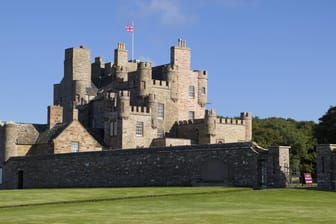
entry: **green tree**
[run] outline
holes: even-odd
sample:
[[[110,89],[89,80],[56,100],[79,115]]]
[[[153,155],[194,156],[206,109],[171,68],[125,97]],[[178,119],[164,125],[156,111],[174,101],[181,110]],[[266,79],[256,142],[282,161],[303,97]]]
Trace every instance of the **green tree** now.
[[[316,155],[315,148],[316,140],[313,135],[313,131],[316,124],[311,121],[298,121],[291,119],[278,118],[274,117],[263,119],[256,117],[253,120],[253,141],[254,141],[261,146],[267,148],[271,146],[282,145],[287,145],[291,146],[290,153],[291,168],[298,173],[307,172],[315,173],[315,165]]]
[[[319,143],[322,144],[332,143],[336,143],[336,107],[330,107],[326,113],[320,119],[319,117],[319,122],[316,126],[314,130],[314,135]]]

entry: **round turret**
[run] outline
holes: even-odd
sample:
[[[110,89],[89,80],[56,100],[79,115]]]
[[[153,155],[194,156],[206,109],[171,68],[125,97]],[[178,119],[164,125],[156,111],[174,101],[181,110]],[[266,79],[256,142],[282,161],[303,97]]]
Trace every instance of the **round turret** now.
[[[173,101],[177,101],[178,97],[178,91],[177,74],[177,67],[178,66],[169,64],[169,65],[166,66],[167,81],[168,81],[171,91],[171,98]]]
[[[6,161],[11,157],[17,156],[17,149],[16,145],[17,135],[17,128],[16,123],[10,121],[5,124],[5,161]]]
[[[198,73],[198,104],[202,106],[202,107],[206,107],[205,106],[207,102],[207,85],[208,75],[207,71],[203,70],[197,71]]]
[[[118,102],[118,107],[119,117],[123,119],[128,119],[130,111],[130,98],[129,91],[125,91],[125,90],[123,91],[119,91]]]
[[[140,83],[139,94],[140,96],[144,96],[148,95],[151,91],[152,81],[152,73],[151,75],[152,70],[152,66],[150,62],[140,62],[138,65],[139,83]]]
[[[207,110],[206,113],[206,121],[208,132],[208,134],[213,136],[216,135],[216,131],[215,133],[216,127],[216,122],[217,118],[216,111],[212,109],[213,110]]]
[[[116,79],[124,82],[128,81],[128,75],[127,68],[123,66],[116,66],[115,75],[116,73]]]
[[[152,127],[152,128],[156,128],[157,127],[157,123],[158,117],[157,118],[158,111],[157,113],[158,107],[158,103],[156,99],[155,100],[155,95],[153,94],[149,94],[148,101],[148,105],[151,111]]]

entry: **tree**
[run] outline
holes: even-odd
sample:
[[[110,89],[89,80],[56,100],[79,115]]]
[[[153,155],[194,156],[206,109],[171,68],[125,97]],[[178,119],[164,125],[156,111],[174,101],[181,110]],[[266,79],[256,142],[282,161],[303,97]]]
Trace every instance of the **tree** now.
[[[336,143],[336,107],[330,107],[326,113],[320,119],[319,117],[319,122],[316,126],[314,130],[314,135],[319,143],[322,144],[327,144]]]
[[[291,169],[296,171],[298,173],[308,172],[315,173],[315,165],[316,155],[315,148],[316,140],[313,135],[313,131],[316,124],[311,121],[301,121],[299,122],[292,119],[277,118],[273,117],[272,118],[260,119],[256,116],[253,120],[253,141],[254,141],[261,146],[267,148],[271,146],[282,145],[287,145],[291,146],[290,155]]]

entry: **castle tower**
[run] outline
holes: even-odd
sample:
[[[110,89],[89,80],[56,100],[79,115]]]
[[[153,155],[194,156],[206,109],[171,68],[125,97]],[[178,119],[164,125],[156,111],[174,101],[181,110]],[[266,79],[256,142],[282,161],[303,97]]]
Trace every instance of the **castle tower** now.
[[[127,119],[129,118],[130,110],[130,92],[125,90],[121,90],[123,91],[119,91],[118,100],[118,104],[117,106],[118,110],[119,118],[123,119]]]
[[[149,94],[148,100],[148,104],[151,111],[152,127],[153,128],[157,128],[158,119],[157,115],[158,105],[157,99],[156,101],[155,96],[154,94]]]
[[[171,98],[175,103],[178,99],[178,85],[177,66],[173,65],[174,64],[170,64],[165,67],[166,71],[166,75],[167,75],[166,79],[169,83],[171,89],[170,94],[171,92]]]
[[[63,107],[58,105],[54,106],[49,106],[48,109],[48,123],[49,129],[52,129],[56,124],[60,124],[63,123]]]
[[[251,112],[247,112],[245,113],[241,113],[241,119],[244,120],[245,120],[245,140],[248,141],[252,141],[252,114]]]
[[[128,63],[128,51],[126,50],[125,43],[118,42],[117,49],[115,49],[114,54],[114,64],[117,65],[127,67]]]
[[[207,134],[212,136],[216,135],[216,122],[217,118],[216,111],[212,109],[213,110],[206,110],[206,113],[205,118],[208,131],[208,133]]]
[[[64,79],[59,88],[62,88],[57,91],[59,96],[62,100],[58,101],[63,108],[63,117],[65,122],[70,122],[72,119],[73,107],[77,105],[84,104],[88,103],[88,94],[87,89],[91,87],[91,70],[90,55],[90,51],[82,46],[79,48],[70,48],[65,50],[64,73]],[[53,103],[56,105],[58,103]]]
[[[206,94],[207,77],[207,73],[200,75],[198,74],[204,71],[192,71],[190,64],[191,56],[190,58],[191,50],[186,45],[186,41],[179,39],[178,41],[178,45],[171,47],[171,65],[177,77],[172,81],[176,81],[177,85],[176,90],[171,87],[173,96],[177,96],[177,100],[173,100],[176,104],[179,109],[177,113],[177,120],[200,119],[204,118],[205,113],[206,95],[200,95],[202,89]],[[205,87],[200,90],[199,87]]]
[[[16,145],[17,135],[17,128],[16,123],[10,121],[5,124],[5,153],[4,160],[7,161],[10,157],[14,157],[17,156],[17,149]]]
[[[140,96],[144,97],[149,95],[151,93],[152,83],[152,66],[150,62],[141,62],[138,64],[138,68],[139,82],[139,96]]]
[[[178,46],[171,47],[171,63],[169,64],[177,65],[179,69],[181,69],[190,70],[191,56],[190,57],[191,53],[190,48],[187,48],[186,44],[186,40],[178,39]]]
[[[207,71],[201,70],[203,71],[198,71],[198,103],[201,107],[205,107],[205,106],[207,102],[207,87],[208,75]]]

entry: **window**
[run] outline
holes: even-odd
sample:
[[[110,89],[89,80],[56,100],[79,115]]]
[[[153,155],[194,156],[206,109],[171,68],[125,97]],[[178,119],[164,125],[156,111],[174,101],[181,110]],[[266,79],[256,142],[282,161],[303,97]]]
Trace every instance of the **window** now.
[[[111,122],[110,123],[110,136],[117,136],[117,121],[113,121]]]
[[[158,117],[159,119],[163,119],[164,117],[164,104],[158,103]]]
[[[195,117],[195,112],[193,111],[189,111],[188,114],[188,118],[189,120],[193,120]]]
[[[201,92],[202,95],[205,95],[206,93],[206,88],[204,87],[202,87]]]
[[[79,152],[79,142],[72,142],[71,145],[71,152]]]
[[[143,136],[143,129],[144,125],[143,122],[137,121],[136,124],[136,136]]]
[[[163,129],[162,129],[158,129],[157,132],[157,138],[164,138],[164,134],[165,136],[164,131]]]
[[[189,97],[194,98],[195,96],[195,90],[194,86],[190,85],[192,86],[189,86]]]
[[[0,186],[2,183],[2,175],[3,177],[2,172],[2,167],[0,167]]]

